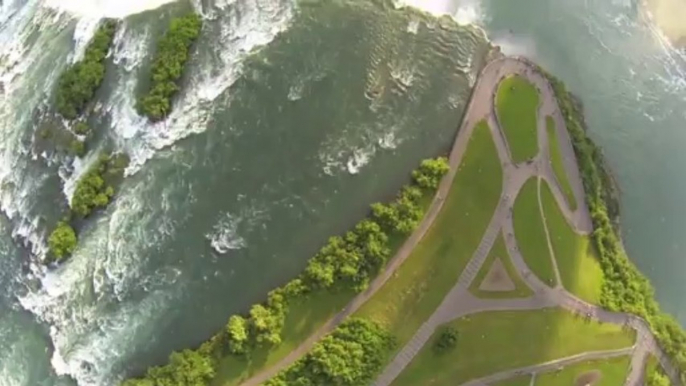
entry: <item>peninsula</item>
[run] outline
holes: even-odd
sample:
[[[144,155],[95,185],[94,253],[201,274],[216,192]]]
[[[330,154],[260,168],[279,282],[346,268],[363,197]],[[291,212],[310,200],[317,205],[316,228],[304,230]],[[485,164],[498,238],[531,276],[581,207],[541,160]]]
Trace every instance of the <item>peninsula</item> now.
[[[481,385],[598,385],[681,385],[686,379],[686,335],[675,320],[659,311],[650,286],[625,255],[616,229],[612,189],[598,149],[585,135],[580,108],[561,83],[524,58],[496,56],[482,69],[448,159],[426,160],[393,203],[372,205],[371,216],[342,237],[334,238],[312,259],[304,274],[270,293],[267,302],[253,306],[247,316],[232,315],[225,329],[197,349],[173,353],[167,365],[150,369],[144,378],[125,381],[126,386],[179,384],[223,386],[238,385]]]

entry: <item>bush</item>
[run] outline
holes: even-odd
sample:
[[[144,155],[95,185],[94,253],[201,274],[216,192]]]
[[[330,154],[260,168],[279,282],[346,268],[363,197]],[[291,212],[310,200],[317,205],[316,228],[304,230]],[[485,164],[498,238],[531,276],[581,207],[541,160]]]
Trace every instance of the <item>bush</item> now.
[[[79,121],[74,125],[73,130],[75,134],[80,135],[88,135],[90,132],[90,128],[87,123],[83,122],[84,121]]]
[[[179,89],[178,82],[183,72],[184,66],[189,56],[189,49],[199,35],[202,24],[200,17],[194,13],[183,17],[172,19],[168,30],[158,44],[151,70],[151,84],[149,92],[140,99],[138,107],[139,113],[146,115],[151,121],[157,121],[166,117],[171,109],[171,99]]]
[[[288,369],[283,371],[274,378],[266,382],[266,386],[299,385],[357,386],[371,383],[375,375],[381,370],[387,352],[394,347],[395,342],[390,333],[371,321],[357,318],[353,318],[343,323],[329,335],[316,344],[310,352]]]
[[[74,212],[83,217],[87,217],[95,208],[103,208],[107,206],[110,200],[114,195],[114,187],[107,185],[103,176],[107,174],[111,173],[110,157],[107,155],[102,155],[94,165],[77,182],[71,205]]]
[[[433,348],[436,353],[441,354],[448,351],[452,349],[456,346],[458,338],[458,331],[454,328],[449,326],[444,328],[434,342]]]
[[[76,119],[82,112],[85,107],[90,101],[101,84],[105,74],[105,59],[113,40],[117,25],[116,21],[106,20],[98,29],[85,51],[84,58],[80,61],[72,65],[62,73],[57,83],[56,100],[56,109],[65,119]]]
[[[83,157],[84,154],[85,156],[86,150],[85,143],[78,139],[76,138],[71,141],[70,148],[70,153],[79,157]]]
[[[619,208],[611,176],[606,169],[601,150],[586,135],[584,118],[580,104],[566,89],[563,83],[549,74],[546,74],[551,82],[570,135],[581,173],[587,202],[594,228],[592,240],[597,250],[604,275],[604,281],[601,296],[601,305],[610,310],[635,314],[647,320],[657,340],[662,348],[669,356],[680,373],[682,382],[686,382],[686,333],[674,318],[661,311],[654,297],[654,290],[647,280],[625,254],[616,226]]]
[[[443,157],[432,159],[423,160],[419,168],[412,173],[412,175],[416,183],[421,187],[427,189],[436,189],[438,186],[442,178],[449,170],[449,166],[447,158]]]
[[[195,386],[206,386],[215,374],[215,364],[212,358],[202,354],[200,351],[185,350],[171,354],[168,366],[154,367],[148,370],[145,379],[132,379],[125,382],[122,386],[170,386],[174,385]]]
[[[77,244],[77,239],[76,234],[72,227],[67,222],[61,221],[49,236],[48,241],[49,251],[51,256],[48,260],[59,261],[71,255]]]

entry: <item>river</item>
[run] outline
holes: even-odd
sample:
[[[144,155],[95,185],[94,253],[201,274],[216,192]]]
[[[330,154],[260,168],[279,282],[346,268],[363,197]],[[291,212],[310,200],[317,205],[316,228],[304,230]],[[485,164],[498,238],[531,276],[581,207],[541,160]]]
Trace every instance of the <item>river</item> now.
[[[510,53],[526,53],[566,81],[585,102],[592,134],[605,149],[621,185],[626,244],[632,257],[653,280],[664,307],[686,319],[683,276],[686,266],[679,244],[686,232],[685,179],[680,178],[686,86],[682,56],[668,46],[634,3],[623,1],[556,2],[548,0],[494,1],[374,1],[202,0],[188,2],[93,0],[2,0],[0,10],[0,289],[0,386],[69,385],[113,385],[124,376],[164,360],[170,350],[196,344],[224,325],[227,316],[264,297],[265,292],[296,274],[328,236],[343,231],[363,215],[369,203],[391,197],[420,159],[442,153],[449,146],[490,39]],[[85,158],[76,159],[35,146],[42,109],[50,100],[58,72],[79,57],[102,16],[124,18],[108,62],[108,76],[97,96],[96,135]],[[170,17],[193,8],[206,20],[172,115],[163,123],[151,124],[137,116],[133,106],[155,42]],[[75,182],[105,147],[128,153],[133,161],[112,205],[88,220],[81,229],[79,247],[71,259],[55,270],[42,267],[47,233],[64,212]],[[423,7],[425,14],[405,5]]]

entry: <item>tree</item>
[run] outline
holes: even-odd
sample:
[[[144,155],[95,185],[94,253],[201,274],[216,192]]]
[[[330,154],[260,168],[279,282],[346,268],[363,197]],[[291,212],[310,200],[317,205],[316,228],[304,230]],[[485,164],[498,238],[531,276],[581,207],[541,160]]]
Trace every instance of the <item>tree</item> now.
[[[152,380],[155,386],[177,386],[181,385],[188,386],[207,386],[208,382],[211,381],[215,374],[214,363],[210,358],[192,350],[184,350],[180,352],[175,352],[170,355],[170,364],[160,367],[154,367],[149,370],[146,378]]]
[[[252,307],[250,311],[250,319],[255,332],[255,338],[258,343],[266,343],[274,345],[281,343],[281,339],[280,335],[283,322],[284,315],[280,313],[276,313],[272,310],[260,304],[257,304]]]
[[[433,350],[440,354],[450,350],[456,346],[458,338],[458,332],[455,328],[451,327],[447,327],[443,329],[438,337],[434,342]]]
[[[70,255],[76,247],[77,241],[76,233],[70,225],[63,221],[60,221],[49,237],[48,240],[49,251],[54,257],[58,261]]]
[[[245,352],[247,343],[249,338],[248,331],[248,323],[246,319],[238,315],[230,316],[227,326],[227,331],[229,339],[229,348],[232,353],[237,354],[241,354]]]
[[[435,159],[429,159],[422,161],[419,168],[412,173],[413,178],[418,185],[423,188],[432,190],[437,188],[441,179],[449,170],[449,166],[447,158],[443,157],[440,157]]]
[[[658,371],[653,371],[648,374],[647,381],[647,386],[670,386],[671,382],[667,376]]]

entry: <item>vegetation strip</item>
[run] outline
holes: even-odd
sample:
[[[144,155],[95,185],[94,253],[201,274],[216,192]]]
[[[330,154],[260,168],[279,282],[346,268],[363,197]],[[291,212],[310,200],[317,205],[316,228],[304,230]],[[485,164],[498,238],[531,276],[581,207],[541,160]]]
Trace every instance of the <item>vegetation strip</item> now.
[[[558,204],[548,184],[542,181],[540,189],[542,205],[551,240],[553,251],[560,273],[562,284],[566,289],[580,298],[590,303],[599,305],[600,301],[604,277],[597,254],[589,236],[578,235],[569,224]]]
[[[178,84],[189,56],[189,52],[192,45],[199,36],[202,25],[202,21],[199,15],[192,13],[185,16],[172,19],[168,30],[158,43],[151,70],[151,83],[149,91],[139,100],[138,111],[153,121],[163,120],[171,110],[172,97],[180,90]]]
[[[513,163],[519,163],[534,158],[538,152],[537,119],[537,111],[540,98],[538,90],[529,81],[518,75],[512,75],[502,80],[498,86],[495,100],[498,121],[508,143]]]
[[[555,126],[555,122],[551,116],[546,116],[546,129],[548,137],[550,159],[554,173],[563,194],[571,211],[575,211],[577,208],[577,202],[571,187],[567,173],[565,170],[559,140]]]
[[[592,239],[598,253],[605,278],[601,296],[601,304],[605,309],[635,314],[647,320],[654,335],[662,348],[671,358],[678,371],[682,383],[686,383],[686,332],[672,316],[662,311],[654,297],[654,290],[647,278],[638,270],[625,253],[618,231],[615,226],[618,222],[618,204],[612,180],[608,172],[600,149],[586,134],[584,118],[580,103],[566,89],[563,83],[553,76],[541,70],[548,78],[553,87],[570,135],[582,177],[587,205],[591,214],[594,228]]]
[[[513,217],[515,236],[523,257],[531,271],[543,282],[552,287],[556,284],[556,277],[551,255],[546,242],[546,237],[544,225],[539,208],[537,191],[538,187],[538,177],[532,177],[523,185],[515,200],[513,208]]]
[[[105,60],[115,34],[117,26],[117,22],[113,20],[105,20],[99,28],[85,50],[83,59],[73,64],[62,73],[58,81],[56,96],[56,109],[64,118],[72,120],[77,118],[84,110],[95,94],[105,76]]]
[[[401,237],[416,227],[423,216],[422,204],[426,197],[432,196],[442,176],[448,172],[448,165],[445,157],[432,160],[425,160],[413,174],[413,182],[402,189],[396,200],[388,205],[373,204],[370,218],[363,220],[343,236],[332,237],[324,247],[309,262],[303,273],[283,286],[269,292],[266,303],[253,305],[247,316],[235,315],[230,317],[225,329],[200,346],[197,350],[185,350],[171,355],[168,365],[150,368],[143,378],[127,380],[124,384],[128,386],[146,386],[152,384],[164,384],[176,382],[182,384],[205,385],[214,379],[223,357],[243,358],[243,366],[249,363],[253,355],[268,350],[276,349],[284,339],[283,333],[286,317],[294,312],[294,306],[308,298],[312,299],[327,293],[338,294],[347,292],[346,301],[350,300],[355,292],[363,291],[383,267],[391,251],[391,239]],[[200,362],[207,371],[198,372],[187,365],[193,362]],[[304,340],[314,331],[298,334]]]

